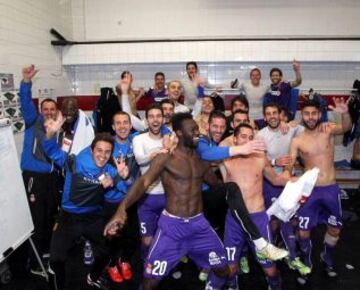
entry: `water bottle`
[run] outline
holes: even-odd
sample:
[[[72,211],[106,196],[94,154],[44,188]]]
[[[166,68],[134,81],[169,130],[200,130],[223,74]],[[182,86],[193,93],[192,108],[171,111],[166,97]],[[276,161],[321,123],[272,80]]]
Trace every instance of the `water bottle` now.
[[[92,248],[91,244],[88,240],[85,242],[84,249],[84,264],[87,265],[92,265],[94,262],[94,257]]]

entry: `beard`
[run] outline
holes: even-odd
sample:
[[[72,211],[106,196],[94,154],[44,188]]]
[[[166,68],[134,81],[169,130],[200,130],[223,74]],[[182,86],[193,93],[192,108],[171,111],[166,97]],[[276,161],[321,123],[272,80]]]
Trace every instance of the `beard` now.
[[[305,128],[312,131],[316,129],[319,125],[320,123],[320,119],[318,120],[317,121],[314,126],[309,125],[307,122],[303,121],[303,124]]]

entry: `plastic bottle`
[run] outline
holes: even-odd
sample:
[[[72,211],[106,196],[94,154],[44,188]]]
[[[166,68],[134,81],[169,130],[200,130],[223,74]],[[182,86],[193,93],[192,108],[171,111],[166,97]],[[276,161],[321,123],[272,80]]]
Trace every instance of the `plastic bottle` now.
[[[86,241],[84,247],[84,264],[87,265],[92,265],[94,262],[94,257],[92,247],[90,242],[88,241]]]

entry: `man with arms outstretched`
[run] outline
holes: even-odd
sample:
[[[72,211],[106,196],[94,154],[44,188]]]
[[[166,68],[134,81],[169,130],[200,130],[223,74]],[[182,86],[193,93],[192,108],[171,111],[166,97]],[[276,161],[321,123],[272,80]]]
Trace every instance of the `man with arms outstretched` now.
[[[324,263],[327,274],[331,277],[336,276],[332,255],[334,249],[338,241],[342,224],[342,215],[340,199],[340,190],[336,182],[336,173],[334,165],[334,135],[342,134],[351,128],[351,121],[347,103],[340,99],[335,101],[335,106],[333,110],[342,114],[342,125],[336,125],[330,124],[326,130],[317,130],[321,119],[320,105],[316,101],[310,100],[305,102],[301,113],[305,128],[304,132],[300,134],[291,141],[290,153],[292,162],[286,169],[291,172],[297,156],[300,155],[306,171],[307,170],[317,167],[321,170],[316,184],[309,199],[298,212],[299,224],[300,248],[304,256],[304,261],[307,266],[312,267],[311,258],[311,248],[310,231],[320,223],[327,223],[327,231],[324,238],[324,250],[321,254],[321,259]]]

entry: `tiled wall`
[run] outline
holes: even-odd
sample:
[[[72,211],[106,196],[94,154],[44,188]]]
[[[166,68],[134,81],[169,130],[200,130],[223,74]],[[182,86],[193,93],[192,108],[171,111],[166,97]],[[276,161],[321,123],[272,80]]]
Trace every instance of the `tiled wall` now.
[[[68,91],[68,79],[62,65],[62,54],[60,50],[51,46],[50,42],[52,38],[49,32],[50,28],[55,28],[62,32],[66,37],[72,38],[72,23],[71,0],[38,0],[34,1],[30,0],[0,0],[0,72],[14,74],[15,78],[16,88],[21,78],[21,70],[24,65],[35,64],[40,70],[38,76],[34,81],[34,91],[36,95],[41,91],[51,92],[54,96],[58,93]]]
[[[67,66],[66,70],[70,80],[73,93],[77,95],[98,93],[100,87],[108,86],[112,87],[116,85],[123,70],[130,70],[133,74],[135,79],[134,83],[134,87],[142,87],[149,88],[153,83],[153,74],[158,71],[163,71],[166,75],[166,80],[181,79],[185,73],[185,63],[159,63],[155,64],[93,65],[85,65]],[[313,88],[316,89],[328,89],[327,93],[334,92],[343,93],[347,93],[356,78],[360,78],[360,63],[356,62],[307,62],[301,64],[301,68],[303,77],[303,82],[300,88],[305,89]],[[271,62],[225,62],[218,63],[203,62],[199,64],[201,75],[207,78],[210,84],[219,85],[225,88],[229,86],[231,80],[238,78],[240,82],[249,78],[248,74],[251,69],[256,66],[262,70],[263,82],[269,83],[269,72],[272,67],[278,67],[283,70],[284,78],[291,81],[294,77],[291,62],[279,62],[275,63]]]

